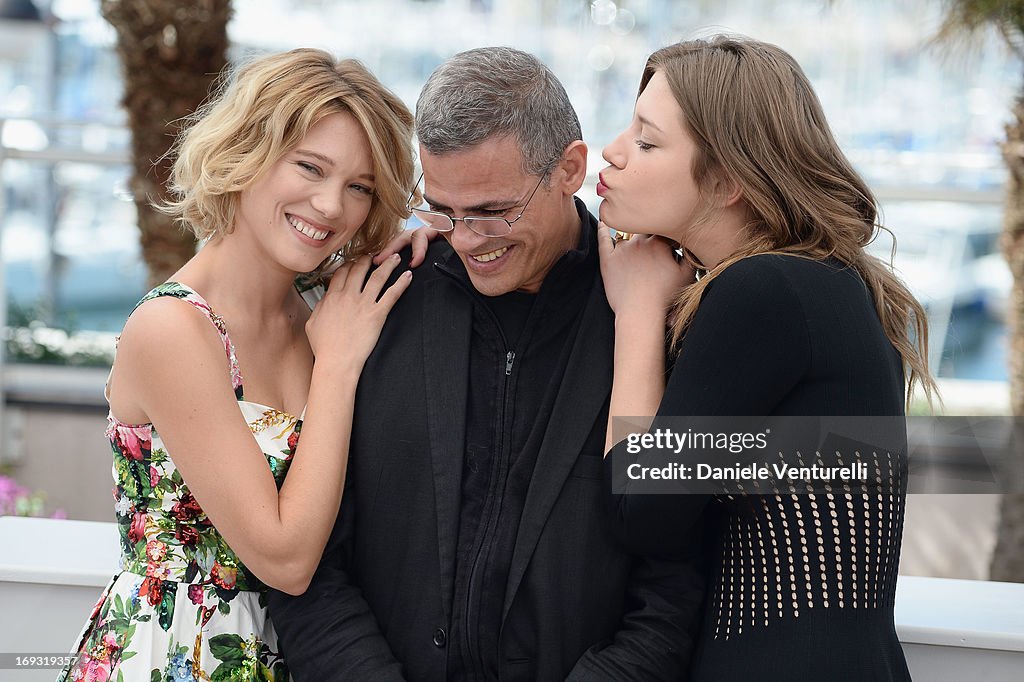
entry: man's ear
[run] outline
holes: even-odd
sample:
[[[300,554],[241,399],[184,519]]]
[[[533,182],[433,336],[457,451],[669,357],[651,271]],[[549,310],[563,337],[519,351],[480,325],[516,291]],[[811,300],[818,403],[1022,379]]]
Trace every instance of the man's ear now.
[[[552,185],[566,195],[574,195],[581,187],[586,177],[588,148],[584,142],[579,139],[569,144],[565,149],[559,162],[552,174]]]

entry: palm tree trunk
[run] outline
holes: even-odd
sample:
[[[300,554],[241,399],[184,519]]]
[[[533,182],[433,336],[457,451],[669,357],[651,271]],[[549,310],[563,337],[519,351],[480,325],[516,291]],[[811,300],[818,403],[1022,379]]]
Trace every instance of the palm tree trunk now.
[[[152,203],[167,199],[166,186],[170,168],[166,154],[181,126],[181,119],[195,110],[208,94],[212,82],[225,66],[228,41],[226,27],[231,12],[229,0],[101,0],[101,13],[117,32],[117,50],[122,63],[124,79],[124,104],[132,137],[132,192],[137,209],[142,255],[148,269],[150,285],[164,281],[195,254],[195,238],[165,215],[153,210]]]
[[[1009,357],[1008,362],[1012,413],[1017,421],[1024,418],[1024,89],[1013,106],[1011,122],[1006,127],[1007,138],[1001,150],[1009,171],[1004,218],[1003,249],[1013,275],[1008,318]],[[1024,494],[1016,493],[1003,495],[996,543],[991,566],[990,580],[1024,582]],[[1024,479],[1024,452],[1013,464],[1007,475],[1013,477],[1018,491]]]

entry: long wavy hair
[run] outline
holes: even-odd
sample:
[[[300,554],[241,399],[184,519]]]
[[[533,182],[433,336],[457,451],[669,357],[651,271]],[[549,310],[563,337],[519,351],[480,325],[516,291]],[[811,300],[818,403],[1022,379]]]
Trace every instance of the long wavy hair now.
[[[656,72],[663,73],[683,113],[684,123],[698,150],[690,170],[700,191],[708,198],[708,214],[698,217],[689,230],[702,230],[715,202],[710,200],[712,174],[720,173],[738,185],[749,214],[742,247],[678,295],[673,312],[672,339],[677,350],[708,285],[729,265],[756,254],[776,253],[821,260],[833,257],[857,271],[868,287],[884,331],[902,359],[907,379],[906,396],[908,406],[916,384],[921,386],[930,404],[937,388],[927,366],[928,330],[924,309],[886,264],[864,251],[879,229],[877,203],[873,194],[838,147],[811,84],[793,57],[777,46],[742,37],[720,36],[682,42],[660,49],[648,58],[639,88],[641,94]]]
[[[343,251],[346,258],[379,251],[396,234],[407,215],[406,201],[413,182],[412,115],[406,106],[359,62],[351,59],[337,61],[326,51],[302,48],[258,58],[227,74],[211,99],[192,115],[171,153],[176,156],[170,182],[173,200],[158,208],[178,218],[202,240],[231,232],[240,194],[264,174],[286,153],[297,146],[314,124],[333,113],[351,113],[368,137],[376,182],[372,205],[364,224]]]

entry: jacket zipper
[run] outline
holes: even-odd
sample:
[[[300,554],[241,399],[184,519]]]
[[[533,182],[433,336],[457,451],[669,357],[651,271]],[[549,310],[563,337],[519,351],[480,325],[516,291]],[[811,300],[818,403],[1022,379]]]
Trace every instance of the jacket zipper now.
[[[465,607],[465,624],[463,638],[470,657],[468,663],[472,672],[472,679],[484,679],[482,653],[473,649],[473,635],[469,626],[474,584],[478,565],[489,535],[489,524],[497,510],[492,507],[490,517],[484,520],[488,523],[488,527],[483,528],[483,538],[473,557],[470,567]],[[499,441],[498,456],[503,457],[509,446],[505,437],[508,391],[516,355],[514,350],[506,350],[506,359],[504,371],[505,379],[502,383],[498,433]],[[435,263],[436,268],[450,277],[466,290],[471,296],[479,300],[479,294],[444,266]],[[509,344],[498,319],[488,306],[482,305],[497,330],[503,347],[507,349]]]

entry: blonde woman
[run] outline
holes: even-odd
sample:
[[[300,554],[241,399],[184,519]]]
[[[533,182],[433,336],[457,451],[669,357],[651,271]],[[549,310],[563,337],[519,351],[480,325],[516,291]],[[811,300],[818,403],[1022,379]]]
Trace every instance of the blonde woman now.
[[[812,87],[794,59],[779,47],[745,38],[721,37],[675,44],[653,53],[646,64],[632,122],[603,152],[607,165],[598,185],[602,223],[619,231],[647,235],[614,244],[609,227],[601,227],[602,273],[616,328],[611,416],[656,415],[654,429],[676,416],[724,416],[901,415],[914,383],[934,388],[925,363],[927,338],[923,310],[891,272],[864,249],[875,233],[877,210],[873,195],[837,146]],[[653,557],[693,552],[693,533],[704,521],[712,541],[704,614],[693,672],[693,680],[858,680],[908,680],[909,674],[892,621],[906,485],[904,457],[884,457],[874,463],[894,485],[890,492],[851,494],[839,485],[824,494],[726,495],[613,495],[613,530],[632,551]],[[665,332],[668,312],[676,359],[666,383]],[[677,263],[673,246],[682,245],[684,257]]]
[[[411,115],[403,104],[356,61],[338,61],[323,51],[302,49],[258,59],[244,66],[180,137],[172,179],[176,200],[165,208],[193,230],[204,246],[181,270],[145,296],[126,322],[108,385],[110,440],[114,456],[115,506],[122,542],[121,570],[103,594],[78,643],[76,660],[60,679],[285,679],[289,676],[263,601],[266,586],[298,595],[309,583],[335,520],[345,477],[355,389],[365,360],[375,344],[385,317],[410,282],[409,273],[385,286],[399,259],[390,259],[367,278],[369,260],[398,230],[412,181]],[[296,275],[317,269],[341,253],[345,259],[312,314],[293,286]]]

